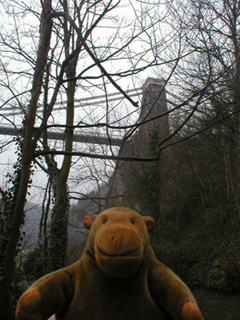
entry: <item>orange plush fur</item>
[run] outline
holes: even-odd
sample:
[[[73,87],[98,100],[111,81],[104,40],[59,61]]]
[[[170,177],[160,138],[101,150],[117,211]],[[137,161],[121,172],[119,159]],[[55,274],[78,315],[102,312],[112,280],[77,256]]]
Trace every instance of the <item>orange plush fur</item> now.
[[[134,211],[126,208],[118,207],[103,211],[99,216],[93,215],[87,216],[84,221],[85,226],[90,230],[85,250],[81,258],[74,264],[45,276],[36,282],[23,294],[19,300],[16,312],[17,320],[41,320],[48,319],[54,312],[57,320],[163,320],[171,319],[178,320],[203,320],[203,317],[192,294],[186,285],[169,269],[156,259],[149,241],[149,233],[154,227],[154,220],[150,217],[142,217]]]

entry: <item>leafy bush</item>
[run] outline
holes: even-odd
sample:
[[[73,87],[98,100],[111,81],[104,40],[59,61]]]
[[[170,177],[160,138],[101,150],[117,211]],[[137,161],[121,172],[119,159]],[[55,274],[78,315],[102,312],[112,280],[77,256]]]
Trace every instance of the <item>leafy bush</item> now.
[[[240,292],[240,254],[239,250],[240,246],[239,232],[240,228],[239,224],[233,223],[229,216],[230,213],[220,208],[209,209],[207,214],[201,218],[196,216],[190,224],[185,224],[168,220],[161,222],[161,238],[154,241],[153,245],[157,256],[160,260],[172,269],[192,288],[197,288],[208,289],[225,293],[235,293]]]
[[[45,274],[45,266],[44,253],[42,248],[37,248],[32,251],[29,252],[26,256],[23,263],[23,269],[24,275],[27,280],[31,282],[36,280],[41,277]]]
[[[240,253],[236,254],[232,254],[230,249],[226,254],[226,255],[215,260],[209,272],[208,277],[208,285],[209,289],[212,289],[228,293],[235,293],[240,291]]]

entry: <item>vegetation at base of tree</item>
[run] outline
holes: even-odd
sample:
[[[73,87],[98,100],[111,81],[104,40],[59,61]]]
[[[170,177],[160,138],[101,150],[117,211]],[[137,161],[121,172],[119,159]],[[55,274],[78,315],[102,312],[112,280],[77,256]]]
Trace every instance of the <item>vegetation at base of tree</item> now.
[[[23,138],[14,138],[16,149],[17,160],[13,167],[13,174],[6,174],[8,189],[6,190],[0,189],[1,198],[0,223],[0,283],[4,283],[8,275],[6,277],[6,269],[13,274],[13,280],[7,287],[7,292],[4,293],[8,300],[10,305],[12,306],[10,316],[14,317],[14,308],[16,304],[17,299],[21,291],[18,284],[22,279],[22,272],[16,265],[17,255],[21,246],[21,243],[25,235],[23,230],[18,238],[16,249],[16,258],[10,269],[7,269],[5,264],[6,256],[6,252],[8,248],[8,244],[11,233],[11,228],[14,221],[14,212],[16,204],[16,194],[19,189],[21,174],[22,150]],[[32,184],[32,177],[35,167],[33,162],[29,169],[30,174],[28,182],[29,188]],[[24,212],[20,222],[20,227],[24,226],[25,218],[25,212]]]
[[[135,177],[131,184],[131,188],[133,188],[134,196],[133,198],[135,202],[137,202],[141,209],[144,215],[150,215],[157,219],[159,218],[161,209],[160,210],[162,198],[163,174],[162,161],[157,161],[149,164],[142,164],[140,168],[137,171],[136,166],[134,171]],[[155,128],[149,133],[148,139],[149,151],[149,156],[153,156],[156,152],[156,145],[161,139],[159,131]]]
[[[63,188],[63,192],[61,194],[61,200],[56,204],[55,202],[52,212],[51,224],[49,242],[50,242],[49,247],[49,267],[48,265],[50,271],[54,271],[61,268],[65,265],[67,248],[68,238],[68,231],[67,233],[68,225],[68,219],[69,201],[67,188]]]
[[[192,288],[198,288],[222,292],[231,294],[240,292],[240,256],[239,252],[240,242],[239,238],[240,224],[233,226],[230,220],[221,218],[226,215],[226,211],[222,212],[222,207],[214,209],[210,209],[202,216],[197,216],[189,223],[182,221],[177,225],[173,220],[165,219],[161,220],[160,233],[161,235],[159,240],[153,239],[153,245],[158,258],[171,268]],[[208,218],[211,214],[211,219]],[[227,215],[231,214],[229,211]],[[199,212],[199,215],[203,213]]]
[[[42,248],[38,247],[33,250],[27,253],[25,257],[24,258],[22,269],[23,271],[23,275],[27,282],[30,283],[35,281],[41,277],[45,274],[45,261],[44,252]]]

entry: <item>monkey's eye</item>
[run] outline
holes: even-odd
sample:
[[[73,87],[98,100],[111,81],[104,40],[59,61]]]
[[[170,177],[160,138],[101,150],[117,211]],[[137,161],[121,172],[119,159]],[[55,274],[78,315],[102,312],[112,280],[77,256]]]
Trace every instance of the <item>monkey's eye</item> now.
[[[135,219],[133,218],[131,218],[130,221],[134,226],[135,224]]]
[[[103,222],[104,225],[108,220],[107,217],[104,217],[102,222]]]

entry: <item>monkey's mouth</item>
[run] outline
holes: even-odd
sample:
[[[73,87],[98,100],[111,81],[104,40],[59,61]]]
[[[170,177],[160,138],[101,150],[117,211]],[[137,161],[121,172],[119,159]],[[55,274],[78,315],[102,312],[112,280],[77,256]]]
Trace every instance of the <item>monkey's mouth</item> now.
[[[99,251],[99,253],[107,257],[115,258],[119,257],[123,257],[130,256],[134,253],[138,251],[140,248],[140,246],[132,250],[127,251],[123,253],[117,254],[110,254],[105,252],[98,247],[97,246],[97,250]]]

